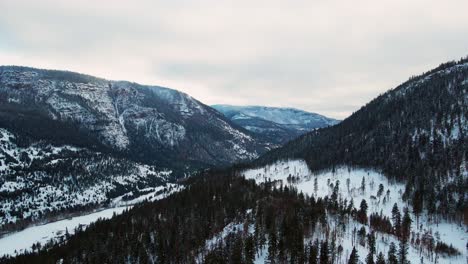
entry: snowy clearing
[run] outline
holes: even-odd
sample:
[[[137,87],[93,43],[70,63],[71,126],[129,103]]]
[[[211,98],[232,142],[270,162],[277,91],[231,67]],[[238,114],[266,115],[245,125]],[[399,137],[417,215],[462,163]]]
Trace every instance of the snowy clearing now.
[[[241,173],[246,179],[253,179],[258,183],[276,181],[280,184],[293,186],[299,191],[312,196],[319,197],[331,196],[334,186],[339,185],[338,199],[353,199],[354,207],[358,208],[362,198],[368,202],[368,214],[375,212],[391,217],[392,206],[396,203],[401,211],[403,207],[409,207],[411,213],[411,207],[401,198],[405,188],[404,183],[393,182],[379,172],[374,170],[342,167],[333,172],[327,171],[314,174],[309,170],[304,160],[291,160],[289,161],[280,161],[261,168],[247,170]],[[458,249],[462,255],[458,257],[446,258],[440,256],[439,263],[467,263],[468,255],[466,247],[468,240],[468,231],[465,226],[443,221],[437,224],[429,221],[429,217],[424,213],[419,218],[419,227],[417,226],[415,214],[410,214],[413,221],[412,230],[421,235],[426,231],[439,236],[440,240]],[[343,237],[337,239],[344,248],[343,252],[347,257],[352,250],[351,237],[351,232],[355,226],[359,229],[362,225],[352,220]],[[390,235],[378,233],[377,246],[382,252],[386,253],[390,241],[397,242],[396,238]],[[410,246],[409,255],[413,263],[420,263],[421,257],[416,248]],[[359,256],[363,262],[367,254],[367,248],[357,246]],[[377,195],[380,183],[385,187],[382,195]],[[365,190],[361,189],[363,178],[365,183]],[[425,255],[423,261],[428,261]]]

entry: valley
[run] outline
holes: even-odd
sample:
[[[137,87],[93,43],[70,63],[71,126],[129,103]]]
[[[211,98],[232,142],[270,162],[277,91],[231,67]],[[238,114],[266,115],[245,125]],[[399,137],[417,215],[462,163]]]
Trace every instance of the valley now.
[[[0,228],[3,234],[0,243],[6,256],[0,257],[0,263],[197,263],[302,263],[351,264],[464,263],[468,260],[466,214],[467,167],[468,59],[448,62],[409,80],[379,96],[341,122],[295,109],[285,108],[216,106],[223,114],[183,93],[166,88],[119,81],[110,81],[76,73],[19,67],[0,67],[0,136]]]

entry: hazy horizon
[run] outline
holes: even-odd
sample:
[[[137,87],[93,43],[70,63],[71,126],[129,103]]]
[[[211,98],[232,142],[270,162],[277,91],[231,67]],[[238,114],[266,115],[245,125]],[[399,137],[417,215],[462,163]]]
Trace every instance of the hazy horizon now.
[[[420,74],[446,61],[455,60],[467,55],[468,39],[468,18],[465,13],[468,8],[468,2],[458,0],[440,1],[378,1],[362,0],[350,2],[332,1],[235,1],[199,2],[184,0],[170,2],[140,1],[130,3],[125,1],[48,1],[7,0],[0,3],[0,8],[4,11],[0,19],[0,64],[73,71],[114,80],[124,80],[150,85],[164,86],[184,92],[206,104],[254,105],[295,108],[339,119],[343,119],[380,94],[399,85],[411,76]]]

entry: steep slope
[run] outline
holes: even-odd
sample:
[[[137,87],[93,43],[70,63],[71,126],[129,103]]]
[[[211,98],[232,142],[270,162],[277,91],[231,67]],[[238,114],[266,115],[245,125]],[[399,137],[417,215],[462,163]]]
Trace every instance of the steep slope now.
[[[340,121],[320,115],[292,108],[269,107],[259,106],[243,106],[221,105],[213,105],[212,107],[216,109],[222,113],[234,123],[268,140],[277,144],[282,144],[303,134],[315,129],[331,126],[336,124]]]
[[[468,184],[467,160],[468,148],[467,144],[468,126],[468,58],[457,62],[446,63],[422,75],[413,78],[394,89],[376,98],[351,116],[335,126],[314,131],[262,156],[255,164],[268,164],[277,160],[296,158],[306,160],[312,171],[335,168],[342,165],[366,167],[381,169],[387,176],[406,181],[405,198],[434,212],[436,203],[445,210],[445,216],[453,216],[454,212],[462,213],[466,202],[466,191]]]
[[[0,128],[0,234],[5,231],[18,229],[33,222],[45,220],[68,213],[75,213],[100,207],[111,202],[120,196],[127,197],[150,193],[156,188],[171,186],[168,182],[171,178],[171,171],[158,169],[154,167],[111,156],[107,154],[67,145],[59,145],[44,141],[20,145],[17,137],[8,131]]]
[[[0,70],[0,127],[6,128],[19,135],[25,135],[36,140],[48,140],[58,143],[69,144],[112,153],[137,161],[164,167],[188,169],[209,165],[223,165],[254,158],[268,149],[267,145],[260,142],[246,131],[234,125],[218,112],[183,93],[163,87],[141,85],[124,81],[111,81],[77,73],[36,69],[23,67],[3,66]]]
[[[42,70],[24,67],[4,66],[0,68],[0,232],[14,230],[32,223],[71,213],[77,213],[133,199],[142,195],[146,196],[169,189],[175,180],[198,169],[252,159],[270,147],[263,143],[244,129],[233,124],[220,113],[185,94],[167,88],[140,85],[123,81],[110,81],[76,73],[60,71]]]

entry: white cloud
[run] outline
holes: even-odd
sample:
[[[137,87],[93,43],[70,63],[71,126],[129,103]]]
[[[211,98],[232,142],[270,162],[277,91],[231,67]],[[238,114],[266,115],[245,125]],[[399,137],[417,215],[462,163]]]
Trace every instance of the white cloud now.
[[[343,118],[380,93],[397,85],[413,75],[429,69],[442,62],[467,55],[468,35],[467,0],[434,1],[372,0],[340,1],[336,0],[293,1],[193,1],[185,0],[163,1],[64,1],[2,0],[0,4],[0,64],[16,64],[49,68],[73,70],[112,79],[125,79],[147,84],[165,85],[186,92],[208,104],[219,103],[291,106]]]

